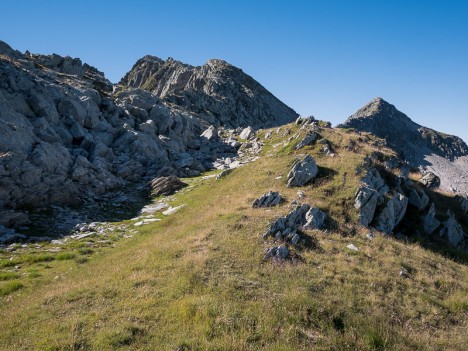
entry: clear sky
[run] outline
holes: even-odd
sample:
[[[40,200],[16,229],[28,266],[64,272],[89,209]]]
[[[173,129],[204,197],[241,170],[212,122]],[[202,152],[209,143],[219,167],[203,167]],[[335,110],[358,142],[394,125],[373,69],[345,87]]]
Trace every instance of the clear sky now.
[[[468,0],[350,0],[346,1],[330,0],[287,1],[261,0],[211,1],[207,0],[123,1],[119,0],[81,1],[45,0],[2,0],[0,6],[0,39],[21,51],[29,50],[34,53],[55,53],[77,57],[103,71],[111,81],[117,82],[139,57],[150,54],[163,58],[171,57],[197,66],[212,58],[221,58],[243,69],[301,115],[311,115],[336,123],[341,122],[374,97],[381,96],[420,124],[448,133],[458,135],[468,142]]]

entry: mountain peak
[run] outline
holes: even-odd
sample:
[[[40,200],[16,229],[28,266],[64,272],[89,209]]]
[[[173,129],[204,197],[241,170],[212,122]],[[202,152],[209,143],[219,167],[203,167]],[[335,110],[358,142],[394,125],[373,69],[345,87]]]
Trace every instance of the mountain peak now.
[[[216,126],[239,127],[251,126],[255,128],[264,128],[288,123],[297,118],[297,113],[279,100],[259,83],[240,69],[221,59],[210,59],[202,66],[192,66],[175,60],[171,58],[165,61],[152,56],[147,56],[137,61],[130,71],[121,79],[120,84],[133,88],[141,88],[149,91],[154,95],[167,102],[180,107]]]
[[[362,131],[366,131],[386,140],[388,144],[398,151],[409,161],[424,158],[422,155],[434,154],[452,161],[459,157],[468,156],[468,147],[460,138],[438,132],[429,128],[424,127],[414,122],[405,114],[401,112],[393,105],[378,96],[372,100],[361,108],[344,122],[337,127],[352,128]]]

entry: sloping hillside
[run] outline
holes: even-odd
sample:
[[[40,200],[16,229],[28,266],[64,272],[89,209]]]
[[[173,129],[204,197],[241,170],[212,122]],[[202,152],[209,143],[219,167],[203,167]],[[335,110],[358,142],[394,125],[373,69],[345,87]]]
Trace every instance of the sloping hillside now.
[[[425,244],[429,237],[422,235],[400,235],[399,239],[358,225],[359,212],[353,207],[355,194],[363,175],[357,172],[366,162],[366,157],[378,152],[384,158],[393,156],[393,152],[380,146],[383,142],[370,135],[363,136],[341,129],[319,128],[320,140],[299,150],[293,149],[305,134],[299,125],[290,125],[277,129],[261,131],[259,136],[264,145],[260,158],[217,180],[209,175],[184,180],[190,185],[169,198],[159,198],[174,207],[186,205],[171,215],[155,215],[162,220],[135,227],[135,220],[113,224],[120,229],[105,235],[94,234],[74,242],[20,245],[1,251],[0,346],[2,350],[316,350],[464,350],[468,348],[467,326],[468,308],[468,274],[466,256],[450,248],[442,241],[434,249]],[[265,250],[275,244],[271,238],[264,239],[263,235],[273,221],[291,211],[290,202],[315,205],[329,215],[327,230],[302,230],[307,240],[295,247],[289,246],[290,254],[286,260],[264,259]],[[286,179],[295,158],[302,154],[312,155],[320,169],[315,183],[298,188],[288,188]],[[252,208],[253,200],[270,190],[278,191],[285,200],[279,206],[270,208]],[[456,200],[445,194],[438,192],[430,195],[433,201],[451,203]],[[389,184],[394,177],[390,171],[386,176]],[[324,152],[323,138],[330,152]]]

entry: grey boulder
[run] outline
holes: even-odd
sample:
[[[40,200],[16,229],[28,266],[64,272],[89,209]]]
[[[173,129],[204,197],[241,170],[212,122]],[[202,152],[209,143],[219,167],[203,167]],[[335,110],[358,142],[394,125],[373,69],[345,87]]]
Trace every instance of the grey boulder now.
[[[326,227],[325,223],[327,219],[327,217],[326,213],[320,210],[319,208],[314,207],[309,209],[305,215],[305,218],[306,222],[303,226],[303,228],[308,229],[322,229]]]
[[[287,177],[288,182],[287,185],[289,187],[297,187],[304,186],[312,181],[317,177],[318,173],[318,168],[316,163],[312,156],[308,155],[301,160],[296,160],[293,165]]]

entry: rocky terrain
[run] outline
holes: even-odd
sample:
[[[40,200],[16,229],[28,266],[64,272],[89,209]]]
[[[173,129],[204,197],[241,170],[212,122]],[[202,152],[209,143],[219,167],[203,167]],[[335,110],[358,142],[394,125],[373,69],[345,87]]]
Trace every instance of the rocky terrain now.
[[[106,79],[103,73],[77,59],[56,55],[22,54],[0,41],[0,229],[5,234],[5,227],[28,228],[31,212],[46,211],[51,206],[75,206],[90,202],[117,189],[121,190],[135,183],[144,184],[151,179],[163,176],[191,177],[210,169],[236,167],[241,163],[235,157],[248,154],[248,149],[260,150],[255,141],[241,147],[241,127],[271,125],[289,122],[296,118],[296,113],[283,104],[259,84],[239,69],[219,60],[212,60],[202,67],[196,68],[170,60],[164,61],[150,57],[142,58],[122,80],[118,87]],[[254,136],[253,128],[244,131],[244,140]],[[8,239],[14,234],[9,229]],[[149,90],[150,80],[154,85]]]
[[[398,151],[400,157],[408,162],[411,166],[419,168],[423,172],[432,172],[440,179],[440,185],[443,189],[468,198],[468,147],[464,141],[457,137],[441,133],[413,122],[409,117],[381,98],[375,98],[337,127],[352,128],[359,131],[369,132],[385,140],[389,146]]]

